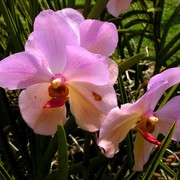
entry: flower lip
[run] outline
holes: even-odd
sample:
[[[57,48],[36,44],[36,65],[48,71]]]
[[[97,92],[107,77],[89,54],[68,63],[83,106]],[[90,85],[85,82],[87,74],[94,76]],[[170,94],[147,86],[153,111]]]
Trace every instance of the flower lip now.
[[[137,128],[136,130],[148,141],[153,144],[158,145],[156,146],[160,146],[163,144],[160,142],[153,136],[149,133],[145,131],[141,130],[143,129]]]
[[[161,142],[158,141],[155,137],[150,134],[151,133],[153,133],[155,129],[155,125],[157,124],[158,120],[158,118],[153,115],[151,111],[150,111],[143,116],[141,118],[140,122],[139,122],[133,127],[133,131],[134,130],[140,133],[145,139],[151,143],[152,143],[158,146],[161,146]]]
[[[49,97],[50,95],[51,99],[42,107],[45,108],[54,108],[63,106],[68,99],[69,99],[68,94],[69,96],[69,89],[66,83],[66,81],[65,77],[61,74],[56,74],[52,79],[51,84],[48,88]]]

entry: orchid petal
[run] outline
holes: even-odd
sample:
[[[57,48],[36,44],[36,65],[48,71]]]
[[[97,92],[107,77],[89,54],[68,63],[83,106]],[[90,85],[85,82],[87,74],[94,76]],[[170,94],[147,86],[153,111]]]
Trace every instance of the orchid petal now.
[[[75,46],[79,44],[78,38],[76,34],[70,26],[65,20],[65,19],[60,16],[56,13],[50,10],[45,10],[40,13],[36,18],[34,24],[34,31],[31,33],[25,46],[25,50],[35,54],[40,57],[45,64],[47,64],[53,73],[54,74],[60,73],[63,70],[66,63],[66,56],[65,45],[75,45]]]
[[[69,85],[73,91],[74,92],[79,93],[79,97],[80,96],[88,102],[92,104],[95,108],[99,109],[103,114],[107,115],[111,109],[117,107],[117,99],[116,94],[114,89],[111,85],[97,86],[93,84],[82,82],[71,82]],[[71,93],[70,91],[70,95],[71,97]]]
[[[69,97],[70,109],[76,120],[76,123],[83,129],[92,132],[97,131],[105,118],[105,115],[97,108],[90,102],[86,99],[87,97],[78,92],[78,90],[73,87],[69,86]]]
[[[107,60],[108,67],[110,74],[110,78],[109,83],[112,85],[114,85],[117,79],[118,75],[118,66],[116,62],[109,58]]]
[[[80,25],[80,31],[81,47],[82,47],[94,53],[100,54],[104,56],[111,56],[114,51],[117,45],[118,39],[118,35],[117,30],[114,24],[106,22],[102,22],[97,20],[84,20]]]
[[[41,60],[29,53],[25,52],[21,52],[10,56],[1,61],[0,62],[0,86],[4,88],[13,89],[20,89],[25,88],[32,85],[33,84],[44,82],[49,82],[51,79],[52,75],[47,69],[44,65]]]
[[[148,160],[150,156],[151,151],[154,146],[154,144],[150,143],[146,140],[138,133],[136,135],[134,146],[134,159],[135,165],[134,163],[133,170],[136,171],[143,171],[143,167],[146,163]],[[152,135],[155,137],[157,137],[159,130],[156,126],[154,133],[153,131]]]
[[[165,91],[165,87],[167,83],[167,81],[166,80],[162,80],[162,82],[157,83],[156,86],[155,86],[147,91],[142,97],[130,106],[129,104],[129,108],[127,108],[126,112],[137,111],[143,115],[143,114],[148,112],[149,111],[153,111],[157,103],[157,98],[160,98],[159,94],[163,95],[161,93]]]
[[[108,69],[108,66],[105,58],[99,55],[91,53],[83,48],[79,47],[75,47],[69,46],[67,48],[67,63],[64,71],[63,74],[66,77],[67,81],[78,81],[89,82],[93,84],[99,85],[103,85],[108,83],[110,77]]]
[[[80,37],[79,26],[81,22],[85,20],[81,13],[71,8],[66,8],[61,10],[56,12],[57,13],[62,16],[63,16],[66,21],[71,27],[75,32],[77,35],[79,39],[79,43],[80,41]]]
[[[163,72],[156,75],[151,78],[148,84],[148,91],[150,91],[154,89],[156,89],[155,97],[153,99],[152,97],[151,107],[154,108],[162,95],[163,95],[166,90],[172,86],[180,82],[180,67],[175,67],[177,68],[171,68],[164,71]],[[159,85],[160,89],[157,89],[157,85],[158,87]],[[160,87],[161,85],[162,87]]]
[[[140,117],[139,113],[135,112],[133,112],[130,114],[122,113],[124,112],[120,109],[116,108],[112,110],[111,110],[101,127],[100,130],[99,139],[97,142],[97,144],[105,150],[105,155],[110,158],[111,157],[115,156],[114,155],[118,150],[118,144],[123,140],[124,140],[130,130],[136,123],[139,119]]]
[[[132,0],[109,0],[108,5],[107,3],[107,8],[110,14],[114,16],[114,17],[118,17],[121,13],[125,12],[130,6]]]
[[[42,84],[38,84],[31,86],[25,90],[24,90],[20,93],[19,100],[19,105],[22,116],[25,121],[28,125],[28,126],[32,128],[35,133],[45,135],[53,135],[56,131],[58,122],[60,122],[65,125],[66,117],[66,110],[64,105],[60,108],[43,108],[43,106],[47,103],[50,98],[48,94],[48,88],[49,84],[47,83],[40,83]]]
[[[176,127],[173,134],[172,139],[176,141],[180,141],[180,103],[180,96],[176,96],[167,102],[163,107],[159,109],[154,113],[157,118],[158,116],[159,121],[158,124],[163,134],[166,135],[170,129],[174,121],[176,121]]]
[[[174,75],[178,77],[174,78],[173,73],[172,71],[171,71],[166,74],[164,70],[165,75],[161,73],[152,77],[150,81],[149,80],[148,88],[147,92],[137,101],[127,109],[129,111],[127,112],[136,111],[143,113],[141,114],[145,113],[150,110],[154,110],[155,107],[160,98],[167,89],[171,86],[179,82],[178,73],[180,72],[180,68],[171,68],[177,73]],[[166,71],[168,71],[167,69]],[[168,77],[169,76],[171,77]]]

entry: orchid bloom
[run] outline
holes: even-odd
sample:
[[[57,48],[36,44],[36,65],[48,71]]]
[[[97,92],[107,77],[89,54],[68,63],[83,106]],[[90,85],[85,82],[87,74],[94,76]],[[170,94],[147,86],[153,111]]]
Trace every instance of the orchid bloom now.
[[[107,9],[109,13],[115,17],[117,17],[122,13],[126,11],[130,6],[132,0],[109,0],[109,2],[107,4]]]
[[[65,103],[68,101],[70,105],[70,109],[75,118],[78,125],[82,128],[88,131],[94,131],[98,130],[105,116],[113,108],[117,106],[117,100],[115,92],[112,85],[116,80],[118,72],[116,64],[107,58],[112,54],[117,44],[118,39],[116,27],[111,23],[103,22],[95,20],[85,20],[79,12],[69,8],[56,12],[49,10],[42,11],[36,18],[34,24],[34,31],[30,34],[25,46],[25,51],[11,55],[0,62],[0,86],[11,90],[18,89],[24,89],[19,96],[19,105],[22,116],[26,123],[32,128],[35,133],[46,135],[53,135],[56,131],[58,122],[66,123],[66,110]]]
[[[97,143],[100,147],[104,148],[106,156],[110,158],[118,151],[118,143],[122,141],[126,136],[131,129],[132,129],[138,132],[136,135],[134,149],[134,159],[135,163],[133,169],[136,171],[143,171],[143,166],[148,160],[152,149],[154,145],[160,146],[162,144],[156,138],[159,132],[163,133],[165,136],[171,126],[175,120],[176,122],[176,128],[174,133],[172,137],[173,140],[180,141],[180,96],[177,96],[168,101],[164,106],[154,111],[155,108],[160,98],[168,88],[180,82],[180,67],[169,69],[151,78],[148,84],[147,91],[139,100],[132,104],[128,103],[124,105],[122,105],[121,109],[117,108],[112,109],[103,123],[100,129],[99,139]]]

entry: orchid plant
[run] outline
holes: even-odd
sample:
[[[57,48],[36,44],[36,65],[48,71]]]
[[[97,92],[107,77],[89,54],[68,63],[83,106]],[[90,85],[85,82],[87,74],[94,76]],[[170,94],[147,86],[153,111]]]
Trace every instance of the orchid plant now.
[[[105,150],[105,155],[111,159],[118,150],[118,145],[126,136],[131,129],[137,132],[134,145],[134,161],[135,163],[133,169],[136,171],[143,171],[143,166],[148,160],[152,149],[154,145],[160,146],[162,144],[156,138],[160,131],[165,135],[171,127],[174,121],[176,121],[176,128],[174,133],[172,137],[173,140],[180,141],[180,130],[179,132],[180,124],[180,108],[179,104],[180,100],[180,96],[177,96],[168,101],[162,108],[155,110],[157,104],[159,100],[166,90],[172,86],[180,82],[179,75],[180,77],[180,67],[179,67],[166,70],[159,74],[158,74],[151,78],[148,84],[147,91],[139,100],[134,103],[129,103],[122,105],[120,109],[118,108],[113,109],[108,115],[106,119],[103,123],[101,127],[98,141],[98,145]]]
[[[15,1],[0,0],[0,22],[1,26],[0,57],[0,118],[0,179],[65,179],[151,179],[155,176],[154,172],[166,175],[168,179],[177,177],[179,172],[175,166],[164,163],[172,147],[177,147],[180,143],[172,141],[169,145],[170,138],[179,142],[179,96],[173,97],[171,93],[177,86],[163,94],[169,88],[175,84],[179,83],[180,67],[168,69],[170,67],[179,66],[179,32],[175,30],[177,34],[171,32],[178,25],[175,18],[179,18],[180,6],[177,2],[171,2],[171,14],[167,9],[169,2],[158,0],[153,1],[111,0],[65,0],[61,1],[53,0],[34,1],[28,0]],[[134,92],[140,85],[144,86],[144,78],[160,72],[164,66],[167,70],[151,78],[147,87],[147,91],[140,99],[135,102]],[[121,102],[126,102],[132,97],[132,102],[118,106],[116,92]],[[166,135],[162,142],[158,136],[159,132]],[[152,148],[154,148],[153,157],[148,161]],[[103,156],[103,147],[108,158]],[[19,98],[16,92],[16,88],[20,92]],[[16,103],[18,97],[19,109]],[[165,99],[160,97],[167,94]],[[179,164],[178,156],[175,161]],[[135,162],[134,166],[132,171],[133,162]],[[132,3],[132,8],[128,9]],[[173,123],[173,128],[169,130]],[[176,154],[173,150],[171,154]],[[115,154],[119,149],[119,153]]]
[[[115,26],[111,23],[94,20],[85,20],[83,16],[77,11],[69,8],[55,12],[51,10],[43,10],[36,18],[34,24],[34,31],[30,34],[25,46],[25,51],[14,54],[4,59],[0,63],[0,86],[11,90],[18,89],[25,89],[20,93],[19,100],[19,105],[22,116],[26,123],[33,129],[35,133],[46,135],[52,135],[56,132],[58,121],[65,125],[66,119],[66,110],[65,103],[69,102],[71,111],[75,118],[77,123],[82,129],[93,132],[99,129],[100,125],[105,117],[111,109],[117,106],[117,100],[113,85],[117,77],[118,71],[116,63],[108,58],[114,51],[118,41],[117,30]]]

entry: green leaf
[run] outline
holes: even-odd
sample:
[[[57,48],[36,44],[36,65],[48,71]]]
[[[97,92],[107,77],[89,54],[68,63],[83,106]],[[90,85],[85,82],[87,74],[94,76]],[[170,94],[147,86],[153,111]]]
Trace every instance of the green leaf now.
[[[177,177],[177,175],[170,167],[166,165],[161,161],[160,161],[159,165],[159,169],[160,167],[164,172],[165,173],[169,175],[170,177],[171,175],[171,178]]]
[[[7,171],[6,170],[3,166],[2,162],[0,162],[0,179],[3,180],[11,180],[11,178]]]
[[[180,8],[180,4],[179,4],[176,9],[175,9],[173,13],[169,19],[164,27],[163,32],[161,39],[161,41],[160,45],[162,48],[163,50],[164,46],[166,39],[168,33],[170,28],[171,28],[171,26],[174,21],[174,19],[178,17],[179,16]]]
[[[109,161],[108,158],[107,158],[103,156],[99,156],[99,157],[92,158],[89,160],[90,166],[90,167],[97,168],[98,168],[105,165],[105,166],[107,165]],[[69,175],[74,174],[82,173],[82,169],[84,165],[83,166],[83,162],[79,162],[75,164],[74,164],[69,167]],[[56,170],[52,172],[45,177],[44,180],[51,180],[56,178],[57,176],[57,170]]]
[[[54,157],[55,153],[56,153],[58,148],[57,145],[58,147],[57,142],[57,132],[51,139],[49,145],[47,147],[46,151],[43,156],[40,164],[40,170],[43,176],[48,174],[48,173],[50,169],[51,163]]]
[[[17,28],[15,24],[15,22],[10,11],[8,9],[4,1],[5,0],[1,0],[0,3],[0,9],[3,15],[5,21],[7,25],[7,27],[13,39],[14,44],[15,42],[16,51],[21,51],[23,48],[22,42],[21,41],[20,36],[18,32]]]
[[[176,42],[177,44],[177,42],[180,38],[180,32],[176,33],[178,34],[175,34],[173,38],[168,42],[164,48],[162,48],[162,49],[159,53],[159,57],[162,57],[167,54],[168,51],[173,47]]]
[[[97,0],[96,4],[94,5],[87,18],[90,19],[98,19],[105,8],[108,1],[109,0]]]
[[[64,130],[64,126],[63,128],[62,124],[58,124],[57,137],[58,135],[58,166],[57,179],[61,179],[65,180],[68,179],[68,154],[67,143],[66,134]]]
[[[123,74],[126,70],[130,68],[134,65],[138,63],[139,63],[139,61],[143,60],[145,58],[146,54],[144,53],[140,53],[136,55],[131,57],[123,62],[119,64],[119,74]]]
[[[176,53],[180,50],[180,44],[178,44],[171,49],[163,56],[161,56],[163,57],[158,59],[160,60],[158,60],[160,64],[158,65],[164,65],[167,60],[168,60]]]

